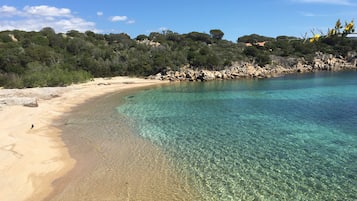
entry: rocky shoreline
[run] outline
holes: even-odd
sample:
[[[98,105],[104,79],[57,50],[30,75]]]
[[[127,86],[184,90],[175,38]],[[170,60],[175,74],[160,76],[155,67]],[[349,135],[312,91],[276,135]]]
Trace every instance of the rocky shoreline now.
[[[253,79],[276,77],[282,76],[286,74],[311,72],[326,71],[357,70],[357,52],[349,53],[346,58],[340,57],[336,57],[330,54],[317,53],[313,60],[309,62],[304,60],[303,58],[298,58],[272,57],[272,63],[263,67],[257,65],[253,63],[245,62],[239,62],[233,63],[233,65],[223,70],[218,71],[202,70],[193,69],[188,66],[183,67],[178,71],[168,71],[147,77],[152,80],[175,81],[199,81],[222,80],[240,79],[244,78]],[[4,89],[0,90],[0,111],[2,106],[11,105],[21,105],[29,107],[38,107],[38,100],[48,100],[59,96],[65,92],[67,88],[59,87],[47,87],[43,88],[15,89]],[[102,81],[97,83],[97,85],[108,85],[107,79],[102,79]]]
[[[257,65],[253,63],[245,62],[239,62],[233,63],[233,65],[223,70],[217,71],[192,69],[188,66],[183,67],[178,71],[168,71],[147,77],[148,79],[177,81],[199,81],[220,80],[224,80],[246,78],[266,78],[282,76],[286,74],[310,72],[325,71],[357,70],[357,52],[349,53],[346,58],[340,57],[336,57],[330,54],[325,54],[318,52],[311,62],[306,61],[302,58],[296,58],[272,57],[272,63],[263,67]]]

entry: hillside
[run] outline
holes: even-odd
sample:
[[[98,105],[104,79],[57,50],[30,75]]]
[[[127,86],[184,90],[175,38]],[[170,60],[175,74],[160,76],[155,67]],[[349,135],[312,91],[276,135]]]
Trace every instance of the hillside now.
[[[355,63],[357,48],[357,41],[344,37],[326,37],[312,43],[300,38],[285,36],[279,36],[275,38],[267,37],[254,34],[238,38],[236,43],[222,39],[224,33],[218,29],[211,30],[210,34],[195,32],[180,34],[170,31],[156,32],[131,38],[126,33],[112,34],[99,34],[89,31],[83,33],[73,30],[66,33],[57,33],[51,28],[45,28],[38,32],[26,32],[17,30],[0,32],[0,86],[7,88],[20,88],[46,86],[63,86],[73,83],[82,82],[95,77],[110,77],[119,75],[145,77],[150,75],[165,74],[169,72],[180,72],[182,69],[220,71],[233,68],[239,63],[244,63],[263,69],[276,69],[282,67],[288,69],[297,64],[315,66],[317,53],[333,58],[345,60],[349,67],[356,67]],[[318,70],[335,70],[322,67]]]

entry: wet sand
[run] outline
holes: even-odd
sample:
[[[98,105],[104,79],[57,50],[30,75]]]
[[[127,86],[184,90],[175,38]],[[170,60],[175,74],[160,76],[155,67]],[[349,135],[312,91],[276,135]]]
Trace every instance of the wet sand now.
[[[56,190],[47,200],[55,201],[60,200],[74,201],[79,200],[195,200],[200,200],[199,196],[190,186],[189,182],[180,177],[171,166],[168,158],[156,147],[148,141],[135,134],[135,129],[131,121],[117,113],[115,109],[121,101],[124,94],[133,93],[133,91],[127,92],[115,93],[96,99],[87,102],[74,109],[69,116],[62,119],[64,123],[63,130],[63,138],[65,143],[69,149],[70,155],[75,158],[77,163],[75,167],[67,176],[60,179],[55,182]]]
[[[99,97],[111,97],[113,92],[120,92],[125,89],[130,89],[158,84],[163,82],[124,77],[109,79],[96,79],[90,82],[62,88],[42,88],[14,90],[0,89],[0,194],[1,200],[13,201],[28,200],[150,200],[169,200],[173,197],[184,201],[186,195],[192,195],[186,187],[185,181],[181,181],[166,165],[168,161],[156,147],[135,135],[129,128],[125,119],[117,119],[114,113],[113,120],[118,127],[112,127],[101,121],[96,121],[91,115],[92,108],[99,108],[95,101],[105,100]],[[38,107],[25,107],[20,105],[23,98],[37,98]],[[115,136],[99,138],[78,135],[92,132],[97,133],[89,136],[101,136],[102,129],[107,133],[115,133]],[[75,119],[75,115],[85,114],[86,120]]]

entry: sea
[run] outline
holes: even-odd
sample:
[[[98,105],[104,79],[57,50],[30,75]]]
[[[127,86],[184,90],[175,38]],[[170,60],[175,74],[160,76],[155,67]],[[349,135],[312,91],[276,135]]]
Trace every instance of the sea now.
[[[128,125],[133,128],[136,134],[158,147],[169,160],[171,167],[197,191],[204,200],[228,201],[233,200],[322,200],[333,200],[350,201],[357,200],[357,71],[344,71],[342,72],[324,72],[287,75],[279,78],[263,79],[251,79],[199,82],[189,82],[175,83],[152,88],[127,95],[116,108],[117,113],[129,118]]]

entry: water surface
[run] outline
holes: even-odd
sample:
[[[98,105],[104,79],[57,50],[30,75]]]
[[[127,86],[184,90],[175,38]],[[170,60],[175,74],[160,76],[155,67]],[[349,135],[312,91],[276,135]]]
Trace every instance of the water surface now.
[[[74,169],[64,177],[54,182],[55,191],[45,200],[58,201],[116,201],[139,200],[143,201],[160,200],[174,201],[189,200],[201,200],[198,193],[194,192],[188,184],[189,183],[176,175],[175,168],[171,167],[169,161],[159,148],[136,134],[128,125],[129,120],[116,112],[115,108],[118,104],[126,92],[121,91],[93,99],[73,109],[68,115],[64,116],[56,122],[63,131],[62,137],[69,150],[70,154],[76,161]]]
[[[199,83],[182,83],[148,90],[126,97],[126,103],[116,108],[118,112],[132,119],[131,125],[139,135],[153,143],[164,152],[177,172],[207,200],[357,200],[357,71],[334,73],[330,72],[287,76],[280,78],[256,80],[219,81]]]

